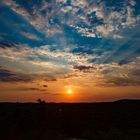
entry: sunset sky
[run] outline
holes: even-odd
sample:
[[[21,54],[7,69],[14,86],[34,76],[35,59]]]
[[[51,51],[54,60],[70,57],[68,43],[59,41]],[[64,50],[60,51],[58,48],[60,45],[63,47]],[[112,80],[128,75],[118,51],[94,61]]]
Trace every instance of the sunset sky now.
[[[88,102],[111,101],[122,99],[140,99],[140,0],[0,0],[0,102],[33,102],[40,98],[41,99],[51,102]]]

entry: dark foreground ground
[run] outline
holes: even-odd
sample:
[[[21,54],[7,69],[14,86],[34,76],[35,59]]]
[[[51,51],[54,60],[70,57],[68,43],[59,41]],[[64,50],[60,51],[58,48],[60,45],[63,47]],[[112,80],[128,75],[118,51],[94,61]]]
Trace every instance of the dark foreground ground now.
[[[0,103],[0,140],[140,140],[140,101],[121,100],[116,102],[110,103],[99,103],[77,104],[50,104],[52,103],[44,104],[36,104],[30,103],[26,104],[16,103]]]

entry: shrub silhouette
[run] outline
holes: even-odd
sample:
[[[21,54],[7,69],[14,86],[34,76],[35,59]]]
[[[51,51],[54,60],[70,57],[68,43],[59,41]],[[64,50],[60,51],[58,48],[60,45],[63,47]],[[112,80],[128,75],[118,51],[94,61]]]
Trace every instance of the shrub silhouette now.
[[[46,104],[46,101],[45,100],[37,99],[37,102],[40,104]]]

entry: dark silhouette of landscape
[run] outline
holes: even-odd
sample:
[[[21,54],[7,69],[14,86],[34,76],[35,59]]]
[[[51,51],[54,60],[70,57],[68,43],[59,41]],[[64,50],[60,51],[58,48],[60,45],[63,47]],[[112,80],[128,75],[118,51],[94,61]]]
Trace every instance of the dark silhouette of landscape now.
[[[0,139],[3,140],[140,140],[140,100],[121,100],[113,102],[103,103],[47,103],[44,101],[38,100],[38,103],[0,103]]]

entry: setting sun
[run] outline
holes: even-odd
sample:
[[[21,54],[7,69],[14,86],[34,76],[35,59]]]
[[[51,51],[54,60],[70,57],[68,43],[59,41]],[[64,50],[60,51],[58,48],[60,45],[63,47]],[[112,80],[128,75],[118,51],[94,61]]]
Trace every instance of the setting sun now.
[[[67,94],[73,94],[73,91],[70,89],[68,89],[67,92]]]

